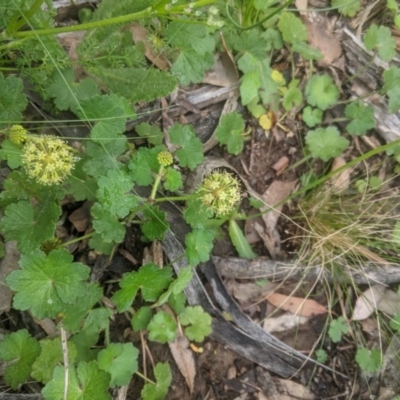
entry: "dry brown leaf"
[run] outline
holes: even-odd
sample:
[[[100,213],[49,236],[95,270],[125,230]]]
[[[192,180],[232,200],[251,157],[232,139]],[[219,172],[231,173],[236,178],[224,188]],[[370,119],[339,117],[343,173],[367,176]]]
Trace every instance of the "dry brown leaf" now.
[[[264,320],[263,327],[264,330],[270,333],[275,332],[281,332],[289,330],[294,328],[307,322],[310,318],[303,316],[295,315],[291,313],[287,313],[275,318],[267,318]]]
[[[294,380],[277,378],[279,382],[280,386],[280,391],[287,393],[283,394],[279,397],[279,400],[288,400],[296,398],[306,400],[311,400],[315,399],[315,396],[308,387],[293,381]]]
[[[278,293],[274,293],[269,295],[264,298],[270,303],[276,307],[300,316],[308,317],[314,315],[324,314],[328,312],[327,308],[311,299],[307,299],[284,295]]]
[[[18,262],[20,255],[17,245],[17,241],[10,241],[5,244],[5,255],[1,261],[0,266],[0,314],[4,311],[8,312],[11,308],[13,293],[8,287],[5,283],[5,277],[10,273],[18,268]]]
[[[329,66],[341,57],[342,51],[341,43],[339,39],[326,29],[326,23],[321,22],[321,25],[314,21],[310,23],[307,19],[304,21],[308,32],[308,40],[311,47],[316,48],[322,53],[323,57],[322,59],[318,61],[320,64]]]
[[[392,290],[388,289],[384,293],[380,301],[378,302],[377,307],[378,310],[392,316],[400,313],[400,300],[398,294]]]
[[[299,10],[299,14],[305,16],[303,15],[307,15],[308,1],[309,0],[295,0],[295,5],[298,10]]]
[[[173,357],[182,375],[183,375],[191,393],[193,393],[194,387],[194,382],[196,374],[196,366],[194,356],[192,351],[189,346],[189,340],[184,336],[178,336],[174,341],[168,343]]]
[[[277,162],[272,165],[272,170],[273,168],[276,172],[277,176],[281,175],[284,170],[288,167],[290,159],[286,156],[282,156]]]
[[[266,228],[265,232],[269,239],[270,243],[268,249],[272,258],[276,258],[280,251],[280,236],[276,228],[277,222],[278,221],[283,204],[282,204],[262,215]],[[297,181],[288,182],[278,181],[274,181],[262,195],[261,198],[266,205],[259,210],[265,211],[279,203],[289,196],[293,189]],[[260,231],[258,232],[262,238]]]
[[[211,70],[207,71],[202,82],[214,85],[224,87],[230,87],[235,85],[238,83],[239,77],[238,73],[236,69],[235,65],[232,60],[229,56],[227,52],[221,52],[214,54],[215,62]]]
[[[333,188],[337,191],[342,191],[346,189],[350,186],[350,174],[352,170],[351,168],[347,168],[340,173],[333,176],[330,180],[333,184]],[[338,169],[339,168],[346,164],[346,162],[343,157],[336,157],[332,163],[331,172]]]
[[[85,232],[89,225],[91,220],[91,216],[90,212],[91,204],[90,202],[85,202],[81,207],[72,212],[68,218],[78,232]]]
[[[241,283],[233,279],[226,282],[227,289],[230,294],[241,304],[258,302],[266,296],[271,293],[276,289],[276,284],[269,282],[263,287],[255,283]]]
[[[169,69],[169,62],[163,54],[158,54],[154,51],[151,43],[149,42],[147,30],[137,23],[133,23],[130,28],[132,35],[134,43],[142,42],[145,47],[145,55],[147,59],[160,69],[165,71]]]
[[[263,211],[267,210],[271,207],[274,206],[282,201],[289,196],[293,189],[297,181],[286,182],[280,181],[274,181],[262,195],[261,197],[266,205],[260,210]],[[263,219],[266,225],[270,229],[275,229],[283,204],[281,204],[265,214],[263,214]]]
[[[369,317],[373,312],[377,310],[377,306],[384,294],[386,287],[382,285],[374,285],[366,290],[362,295],[357,298],[354,309],[352,320],[363,320]]]

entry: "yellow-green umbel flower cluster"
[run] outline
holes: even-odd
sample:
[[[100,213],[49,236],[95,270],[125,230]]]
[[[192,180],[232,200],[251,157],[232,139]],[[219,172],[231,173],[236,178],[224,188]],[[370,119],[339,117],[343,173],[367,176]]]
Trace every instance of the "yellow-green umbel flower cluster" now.
[[[14,125],[10,128],[9,133],[9,137],[10,141],[16,144],[22,144],[27,138],[27,132],[25,128],[23,126],[19,125]]]
[[[237,178],[236,178],[231,174],[225,171],[215,170],[205,177],[200,188],[198,189],[198,193],[201,197],[202,203],[209,207],[216,217],[229,213],[239,203],[241,196],[240,184]]]
[[[55,185],[61,183],[71,172],[74,166],[74,155],[73,150],[65,141],[53,136],[42,136],[40,137],[33,137],[28,139],[22,150],[22,161],[28,176],[35,180],[39,183],[45,185]]]
[[[173,162],[173,158],[171,153],[167,151],[162,151],[157,155],[157,159],[160,164],[161,165],[165,167],[170,166]]]

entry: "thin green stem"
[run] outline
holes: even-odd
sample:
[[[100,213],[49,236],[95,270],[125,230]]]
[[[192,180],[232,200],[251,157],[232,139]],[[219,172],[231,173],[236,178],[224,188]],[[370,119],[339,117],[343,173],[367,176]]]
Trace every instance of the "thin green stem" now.
[[[156,385],[156,383],[148,378],[138,371],[134,372],[145,381],[148,383],[153,384],[151,385]]]
[[[62,245],[66,247],[67,246],[74,243],[79,242],[85,239],[89,238],[93,236],[94,232],[92,232],[80,237],[78,237],[69,241],[63,243]]]
[[[237,29],[244,30],[249,30],[254,28],[260,25],[273,17],[288,6],[293,2],[293,0],[289,0],[285,2],[285,3],[269,14],[267,16],[257,23],[247,27],[244,27],[238,24],[232,17],[229,10],[229,5],[227,1],[226,5],[226,13],[230,21]]]
[[[172,202],[175,201],[184,201],[196,198],[196,197],[200,197],[196,194],[191,194],[189,195],[164,197],[155,199],[154,202],[154,203],[158,203],[168,201]]]
[[[311,154],[303,158],[290,167],[290,170],[292,170],[296,168],[306,162],[312,157]]]

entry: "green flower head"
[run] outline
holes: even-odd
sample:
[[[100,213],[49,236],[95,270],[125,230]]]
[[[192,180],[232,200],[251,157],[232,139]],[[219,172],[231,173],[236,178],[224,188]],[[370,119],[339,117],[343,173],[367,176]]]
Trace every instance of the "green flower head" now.
[[[23,126],[19,125],[14,125],[10,128],[9,133],[9,137],[10,141],[16,144],[22,144],[27,138],[27,132],[25,128]]]
[[[236,205],[240,202],[241,195],[240,184],[237,178],[225,171],[215,170],[204,178],[202,184],[198,190],[202,203],[209,207],[214,214],[218,217],[226,214],[233,210]]]
[[[33,137],[28,139],[22,150],[22,161],[25,169],[29,177],[44,185],[55,185],[61,183],[71,172],[74,166],[74,155],[73,150],[67,143],[60,139],[53,136],[42,136],[40,137]]]
[[[157,155],[157,159],[160,164],[161,165],[165,167],[170,166],[173,162],[173,158],[171,153],[167,151],[162,151]]]

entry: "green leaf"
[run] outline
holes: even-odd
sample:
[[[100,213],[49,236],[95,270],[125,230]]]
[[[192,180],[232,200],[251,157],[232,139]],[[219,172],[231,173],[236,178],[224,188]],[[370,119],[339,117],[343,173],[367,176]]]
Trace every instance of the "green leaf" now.
[[[32,372],[31,374],[34,379],[45,384],[51,380],[54,368],[58,365],[63,362],[63,353],[62,349],[61,338],[59,337],[53,339],[44,339],[40,341],[41,353],[36,359],[32,367]],[[72,364],[76,358],[77,352],[75,345],[71,342],[67,342],[68,354],[68,359],[70,364]]]
[[[346,16],[350,17],[354,17],[360,9],[361,8],[361,4],[360,0],[332,0],[331,7],[337,8],[339,12]]]
[[[176,295],[183,292],[183,291],[187,286],[193,276],[193,270],[190,266],[185,268],[181,268],[176,279],[171,283],[167,291],[162,294],[159,299],[157,303],[158,307],[167,302],[172,295]]]
[[[23,92],[24,86],[21,78],[12,75],[5,77],[1,71],[0,74],[0,122],[0,129],[22,120],[22,111],[24,111],[28,103],[27,97]]]
[[[390,327],[395,330],[398,332],[396,333],[400,333],[400,314],[396,314],[390,321]]]
[[[56,203],[55,198],[50,197],[39,204],[32,205],[29,201],[21,201],[7,206],[4,211],[4,215],[0,222],[0,228],[7,241],[16,240],[20,251],[27,253],[32,251],[38,249],[43,242],[52,238],[54,234],[56,223],[61,213],[60,205]]]
[[[28,255],[21,255],[20,264],[21,269],[11,272],[6,278],[7,285],[16,293],[13,300],[13,307],[19,310],[30,310],[33,316],[38,319],[43,319],[44,317],[55,318],[57,314],[63,311],[64,305],[75,303],[78,298],[86,295],[86,281],[90,272],[89,268],[80,263],[72,263],[73,257],[64,249],[53,251],[47,255],[39,251],[33,252]]]
[[[158,311],[153,317],[148,325],[149,335],[149,339],[164,344],[175,339],[176,335],[177,325],[171,315],[163,311]]]
[[[67,400],[111,400],[112,398],[108,392],[110,381],[110,376],[107,372],[100,370],[96,362],[93,361],[88,363],[80,362],[77,368],[70,366],[69,371],[68,393]],[[42,391],[42,394],[46,400],[63,400],[65,371],[63,367],[57,366],[54,371],[52,380],[46,384]]]
[[[71,194],[76,201],[82,201],[86,200],[93,201],[96,199],[96,192],[98,187],[95,179],[89,176],[83,171],[83,167],[87,158],[82,158],[75,164],[75,168],[64,182],[64,187],[66,187],[67,194]]]
[[[110,387],[121,386],[127,385],[130,381],[133,375],[138,369],[137,358],[139,354],[139,350],[134,347],[132,343],[110,343],[106,349],[101,350],[98,356],[98,362],[99,368],[109,373],[111,377]]]
[[[381,351],[378,349],[369,350],[365,348],[358,348],[355,359],[360,368],[364,371],[373,373],[377,371],[381,367],[383,363],[383,359]]]
[[[334,83],[332,78],[326,74],[321,75],[314,75],[309,81],[306,86],[305,93],[307,101],[310,105],[315,106],[321,109],[321,110],[325,110],[329,107],[335,104],[338,100],[340,93],[338,87]]]
[[[112,298],[116,305],[119,312],[123,312],[128,310],[136,296],[139,289],[141,289],[143,299],[150,302],[154,302],[169,285],[172,280],[172,268],[166,267],[161,269],[156,265],[152,263],[140,267],[138,271],[134,271],[124,274],[120,284],[121,289],[116,292]]]
[[[31,368],[33,363],[40,353],[40,346],[36,339],[30,336],[26,330],[19,330],[18,332],[7,335],[4,338],[0,343],[0,359],[4,362],[8,363],[4,375],[5,382],[15,390],[21,384],[25,383],[31,372]]]
[[[349,331],[349,326],[347,322],[344,317],[343,318],[342,316],[337,319],[333,320],[330,325],[329,330],[328,332],[329,336],[334,343],[337,343],[341,341],[342,337],[343,334],[347,334]]]
[[[137,133],[140,137],[146,138],[149,143],[152,144],[156,145],[160,145],[162,144],[164,139],[164,135],[163,133],[158,126],[149,124],[144,122],[138,125],[137,125],[135,129]]]
[[[213,212],[206,206],[202,203],[201,199],[192,199],[187,202],[187,206],[184,212],[184,217],[186,222],[193,228],[201,228],[205,226],[210,220],[213,216]]]
[[[400,86],[397,86],[387,91],[389,92],[387,92],[389,98],[388,107],[390,112],[392,113],[396,113],[400,108]]]
[[[16,144],[12,142],[8,139],[7,139],[2,142],[1,147],[0,154],[0,158],[7,161],[7,165],[12,169],[16,169],[22,165],[22,159],[21,154],[22,156],[22,150],[21,146]]]
[[[396,246],[400,246],[400,221],[396,221],[392,232],[392,241]]]
[[[396,53],[396,40],[392,37],[391,32],[389,28],[381,25],[379,27],[374,24],[369,27],[364,36],[364,43],[367,50],[377,50],[379,56],[382,60],[387,61],[391,61],[395,57]]]
[[[103,295],[103,291],[101,287],[99,287],[97,283],[86,284],[86,289],[84,298],[79,298],[77,302],[72,304],[66,304],[62,312],[64,328],[71,333],[75,333],[79,331],[82,327],[82,323],[85,318],[94,305],[99,302]]]
[[[212,320],[211,316],[203,310],[202,306],[193,306],[195,307],[188,306],[183,313],[179,314],[179,320],[182,325],[186,327],[185,330],[185,334],[189,340],[199,342],[203,342],[204,339],[211,334],[212,330],[211,326]]]
[[[279,34],[276,30],[271,29],[261,35],[257,30],[254,29],[242,32],[239,37],[235,34],[230,37],[228,41],[237,52],[242,53],[249,53],[254,57],[261,61],[265,58],[266,52],[270,51],[274,46],[279,46],[282,41]]]
[[[188,125],[183,126],[179,124],[174,124],[169,131],[171,143],[176,145],[180,147],[175,153],[179,161],[180,166],[187,167],[192,170],[203,161],[204,158],[202,148],[202,143],[196,135],[192,127]]]
[[[89,245],[91,249],[95,250],[95,251],[105,255],[109,255],[112,254],[114,248],[117,243],[115,242],[107,242],[103,239],[101,234],[96,232],[94,232],[89,241]]]
[[[269,42],[269,47],[272,49],[276,50],[280,50],[283,46],[283,42],[282,37],[279,31],[275,29],[271,28],[268,28],[260,35]]]
[[[317,361],[318,362],[323,364],[327,361],[328,357],[328,355],[325,350],[321,349],[320,349],[316,351]]]
[[[95,360],[99,351],[97,348],[93,349],[94,346],[98,343],[99,339],[99,334],[95,333],[90,334],[84,330],[82,330],[78,333],[71,337],[70,341],[76,345],[77,351],[77,358],[75,362],[78,363],[83,361],[87,362]]]
[[[375,128],[374,109],[370,106],[368,106],[359,101],[350,104],[346,106],[345,113],[346,117],[353,120],[346,126],[348,132],[352,135],[362,135],[366,133],[370,129]]]
[[[92,215],[94,218],[93,223],[93,227],[97,233],[99,233],[105,242],[113,242],[118,243],[122,242],[125,236],[125,226],[120,222],[119,222],[118,218],[110,214],[107,209],[100,205],[100,203],[95,203],[91,210]]]
[[[382,92],[387,94],[389,90],[395,87],[399,87],[400,85],[400,68],[399,68],[395,66],[391,66],[391,67],[383,72],[383,76],[384,84],[382,88]]]
[[[128,118],[135,119],[135,113],[127,101],[127,100],[115,94],[108,95],[98,95],[80,102],[81,107],[78,111],[79,116],[84,120],[88,119],[92,121],[93,127],[91,130],[90,135],[93,141],[104,144],[109,141],[122,140],[120,141],[126,142],[126,137],[121,134],[125,131],[125,124]]]
[[[292,48],[293,52],[296,52],[300,54],[304,59],[309,60],[318,60],[322,58],[323,58],[323,54],[317,49],[311,46],[304,42],[297,42],[292,45]]]
[[[134,331],[137,332],[147,329],[147,327],[149,323],[153,316],[153,312],[151,307],[147,306],[142,306],[136,311],[131,320],[131,325]]]
[[[206,27],[202,25],[189,24],[181,22],[171,22],[165,31],[165,37],[170,46],[178,48],[178,52],[171,68],[171,72],[177,77],[182,85],[187,85],[191,83],[198,83],[202,81],[206,70],[210,69],[214,63],[214,57],[213,53],[215,45],[215,39],[208,32]]]
[[[141,396],[143,397],[143,400],[164,400],[168,392],[168,389],[171,384],[172,380],[172,375],[168,363],[157,363],[154,369],[154,374],[156,381],[156,386],[149,383],[145,384],[141,392]]]
[[[215,137],[219,143],[227,145],[227,149],[230,154],[239,155],[243,149],[244,141],[243,133],[245,126],[244,121],[241,115],[237,112],[233,112],[228,114],[224,114],[221,118],[215,132]]]
[[[260,61],[247,52],[238,61],[238,66],[245,74],[242,80],[240,90],[245,99],[246,104],[252,107],[253,111],[255,106],[259,101],[258,97],[259,95],[264,105],[268,105],[273,108],[276,108],[280,105],[278,101],[280,96],[278,90],[278,83],[272,79],[272,74],[273,72],[267,60]],[[255,83],[260,82],[258,96],[252,97],[255,93]],[[245,77],[249,74],[249,78]]]
[[[283,103],[284,109],[288,111],[295,107],[299,107],[302,104],[303,100],[302,92],[301,91],[298,87],[298,85],[300,81],[296,79],[295,79],[290,82],[288,89],[284,94]]]
[[[213,246],[214,235],[212,231],[208,230],[209,231],[197,229],[190,233],[186,235],[185,239],[186,249],[186,254],[188,261],[191,266],[197,266],[201,262],[207,262],[210,256]]]
[[[109,213],[109,214],[118,218],[125,218],[138,204],[138,200],[133,194],[129,193],[131,191],[134,184],[132,177],[124,170],[110,170],[106,176],[102,176],[98,181],[99,188],[97,191],[97,199]]]
[[[309,106],[308,106],[304,108],[303,112],[302,117],[307,126],[312,128],[313,127],[322,122],[322,117],[323,113],[320,109],[316,108],[314,108],[314,109]]]
[[[174,192],[183,187],[183,185],[182,174],[178,171],[171,167],[168,167],[166,170],[165,177],[164,175],[165,181],[163,184],[164,188],[167,190]]]
[[[106,174],[111,170],[120,168],[121,164],[118,159],[120,155],[127,150],[127,144],[126,137],[124,136],[111,141],[107,141],[106,143],[95,143],[92,141],[87,142],[85,146],[87,154],[90,158],[84,162],[83,171],[97,179]]]
[[[212,54],[208,53],[203,56],[199,57],[198,53],[193,50],[188,50],[180,53],[180,54],[173,64],[171,68],[171,72],[176,76],[181,84],[185,86],[191,83],[198,83],[203,80],[205,71],[210,70],[214,63],[214,58]]]
[[[134,153],[128,165],[128,166],[131,171],[130,175],[133,180],[140,186],[146,186],[150,185],[153,181],[153,176],[152,172],[157,173],[159,166],[159,164],[157,160],[157,156],[160,151],[160,147],[156,147],[152,149],[148,149],[144,147],[140,147],[137,152]]]
[[[165,235],[169,228],[169,225],[166,218],[167,216],[166,212],[162,211],[156,206],[147,206],[143,213],[144,219],[145,222],[141,225],[141,229],[146,238],[151,241],[156,240],[164,240]]]
[[[119,68],[115,69],[110,69],[96,70],[95,73],[100,78],[101,82],[113,92],[120,96],[124,97],[132,103],[143,101],[150,101],[165,96],[173,91],[177,84],[176,79],[166,72],[151,68]]]
[[[260,79],[260,75],[258,71],[251,71],[244,74],[241,81],[240,89],[240,93],[242,105],[247,105],[253,101],[253,100],[258,98],[258,91],[261,85]]]
[[[305,139],[310,151],[313,158],[319,158],[324,161],[328,161],[330,159],[341,155],[343,151],[347,148],[349,144],[348,140],[341,136],[339,132],[336,127],[329,127],[327,128],[319,128],[313,131],[308,131]]]
[[[257,255],[253,251],[242,231],[237,223],[234,219],[229,219],[229,235],[234,246],[240,257],[248,259],[254,259]]]
[[[75,75],[73,70],[71,67],[62,71],[57,69],[54,73],[54,77],[52,83],[45,89],[49,96],[54,98],[54,102],[58,110],[70,110],[77,114],[80,107],[80,101],[102,94],[96,82],[93,78],[85,78],[78,82],[75,81]]]
[[[90,310],[83,327],[83,330],[89,334],[93,334],[94,333],[98,334],[100,331],[105,330],[109,327],[110,319],[114,313],[110,309],[103,307]]]
[[[186,297],[184,293],[182,292],[175,295],[173,294],[169,297],[168,302],[168,303],[172,308],[176,314],[179,314],[183,312],[185,308],[186,301]]]
[[[245,53],[242,57],[239,58],[237,64],[239,69],[245,74],[249,73],[253,71],[257,71],[259,68],[260,64],[260,60],[259,60],[249,53]]]
[[[279,30],[281,31],[284,41],[291,44],[307,41],[308,37],[306,28],[300,19],[292,13],[288,12],[283,12],[280,16],[278,24]]]

